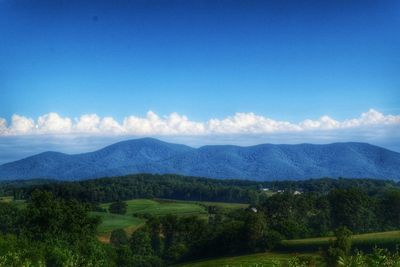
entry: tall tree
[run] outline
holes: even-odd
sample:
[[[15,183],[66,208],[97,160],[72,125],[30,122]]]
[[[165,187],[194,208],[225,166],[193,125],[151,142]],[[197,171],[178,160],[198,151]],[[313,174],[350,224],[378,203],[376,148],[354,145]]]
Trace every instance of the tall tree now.
[[[375,228],[376,218],[374,213],[375,205],[374,201],[363,191],[356,189],[339,189],[330,193],[329,197],[331,209],[331,218],[333,226],[336,228],[344,226],[355,232],[366,232]]]

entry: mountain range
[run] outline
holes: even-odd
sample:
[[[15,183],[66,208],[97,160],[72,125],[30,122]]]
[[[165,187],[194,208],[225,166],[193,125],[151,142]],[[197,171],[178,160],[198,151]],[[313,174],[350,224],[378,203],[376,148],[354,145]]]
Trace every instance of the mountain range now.
[[[384,148],[364,143],[347,142],[321,145],[309,144],[286,145],[264,144],[245,147],[230,145],[212,145],[195,148],[184,145],[168,143],[152,138],[143,138],[134,140],[122,141],[93,152],[72,155],[56,152],[46,152],[5,164],[0,166],[0,179],[5,180],[17,179],[46,178],[65,180],[70,180],[117,176],[138,173],[156,173],[163,174],[168,173],[215,178],[232,178],[258,180],[302,179],[328,177],[400,179],[400,153],[388,150]]]

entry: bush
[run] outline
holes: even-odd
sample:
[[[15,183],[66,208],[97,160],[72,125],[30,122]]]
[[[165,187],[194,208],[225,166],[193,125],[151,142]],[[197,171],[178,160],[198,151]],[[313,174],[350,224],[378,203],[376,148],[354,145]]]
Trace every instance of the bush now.
[[[126,214],[127,210],[127,203],[122,201],[117,201],[110,204],[109,211],[110,213],[119,214]]]
[[[345,227],[340,227],[335,231],[335,235],[336,239],[332,241],[331,239],[330,243],[331,243],[328,249],[325,254],[325,259],[328,266],[337,266],[338,262],[342,259],[346,259],[349,255],[351,248],[351,231],[349,230]]]
[[[183,244],[179,243],[177,244],[173,244],[170,248],[169,247],[165,253],[165,258],[173,262],[180,260],[188,251],[188,248]]]
[[[126,233],[123,229],[115,229],[117,230],[113,230],[110,237],[110,243],[114,245],[115,246],[127,245],[128,243],[128,237]]]
[[[148,232],[145,231],[140,229],[140,230],[135,231],[132,235],[130,241],[130,246],[133,254],[136,255],[146,256],[151,255],[154,253],[151,245],[151,238]]]
[[[260,245],[263,248],[267,248],[265,249],[271,250],[277,247],[281,242],[283,238],[283,236],[278,232],[273,230],[269,230],[264,236],[262,241]]]

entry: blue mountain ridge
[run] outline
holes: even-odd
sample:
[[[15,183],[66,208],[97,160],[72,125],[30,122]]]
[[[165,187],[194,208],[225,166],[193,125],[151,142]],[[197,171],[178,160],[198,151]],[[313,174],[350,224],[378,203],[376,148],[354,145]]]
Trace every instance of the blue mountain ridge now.
[[[47,178],[65,180],[70,180],[117,176],[138,173],[152,173],[163,174],[167,173],[214,178],[229,178],[261,180],[304,179],[311,178],[330,177],[396,179],[400,179],[400,153],[365,143],[350,142],[346,143],[335,143],[323,145],[308,144],[286,145],[264,144],[245,147],[229,145],[212,145],[195,148],[183,145],[164,142],[153,138],[144,138],[119,142],[93,152],[71,155],[55,152],[46,152],[9,163],[0,166],[0,179],[5,180],[18,179]]]

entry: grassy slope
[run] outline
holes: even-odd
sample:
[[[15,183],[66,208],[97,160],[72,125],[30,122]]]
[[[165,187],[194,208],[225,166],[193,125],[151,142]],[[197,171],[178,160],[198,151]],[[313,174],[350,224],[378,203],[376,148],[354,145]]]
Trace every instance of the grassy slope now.
[[[102,222],[98,229],[99,233],[102,234],[110,232],[115,229],[122,228],[134,227],[138,227],[142,224],[143,224],[145,220],[143,219],[138,218],[131,215],[123,215],[113,214],[102,212],[92,212],[91,214],[98,216],[100,216],[102,220]]]
[[[21,209],[26,207],[26,203],[25,200],[14,200],[13,196],[3,196],[1,197],[0,198],[0,203],[2,202],[7,203],[11,203],[16,206],[16,207],[21,208]]]
[[[295,255],[312,255],[318,258],[318,253],[317,255],[318,248],[323,247],[328,245],[329,241],[333,237],[322,237],[320,238],[313,238],[290,240],[286,240],[282,242],[282,248],[285,249],[298,252],[305,251],[310,251],[314,253],[302,253],[298,254],[282,253],[263,253],[253,254],[231,257],[227,257],[212,259],[195,261],[178,265],[180,267],[226,266],[233,267],[264,267],[273,266],[274,260],[283,263]],[[353,243],[355,247],[371,249],[375,246],[382,247],[386,247],[389,245],[395,245],[400,243],[400,231],[390,231],[386,232],[381,232],[355,235],[352,237]]]
[[[172,202],[183,203],[191,203],[200,205],[205,207],[214,206],[224,209],[228,210],[239,209],[244,209],[248,207],[249,205],[250,204],[236,203],[219,202],[201,201],[191,201],[175,200],[161,199],[157,199],[157,201],[163,202],[174,201]]]
[[[13,201],[13,199],[14,201],[13,196],[3,196],[1,197],[0,198],[0,202],[4,202],[9,203]]]
[[[146,199],[135,199],[126,201],[128,205],[127,212],[125,215],[112,214],[107,212],[91,212],[92,215],[101,217],[102,221],[98,229],[101,241],[108,242],[111,231],[121,228],[126,230],[129,234],[145,223],[145,219],[134,216],[132,214],[141,215],[147,214],[155,216],[160,216],[170,214],[181,216],[197,215],[206,219],[208,215],[205,207],[212,206],[216,206],[228,210],[244,208],[248,206],[247,204],[215,202],[191,201],[187,201],[164,199],[158,199],[154,200]],[[26,206],[25,200],[13,200],[13,196],[0,196],[0,202],[14,203],[17,206],[22,208]],[[108,210],[110,203],[104,203],[100,206]]]
[[[206,206],[218,206],[224,209],[230,210],[233,209],[244,208],[248,206],[247,204],[227,203],[192,201],[181,201],[165,199],[149,200],[151,199],[134,199],[126,201],[128,205],[127,212],[125,215],[117,215],[106,212],[92,212],[93,215],[101,216],[102,222],[99,227],[100,239],[105,242],[109,241],[110,232],[120,228],[124,229],[129,233],[133,232],[133,231],[145,223],[145,219],[139,218],[137,216],[148,214],[155,216],[161,216],[169,214],[172,214],[180,216],[186,216],[193,215],[207,218]],[[108,209],[110,203],[105,203],[101,204],[102,208]]]
[[[169,214],[182,215],[192,215],[205,214],[206,212],[204,208],[197,204],[188,202],[164,201],[160,201],[145,199],[137,199],[133,200],[126,201],[128,206],[127,214],[149,214],[155,216],[160,216]]]
[[[389,231],[387,232],[381,232],[353,235],[352,240],[353,247],[363,249],[369,249],[375,246],[393,248],[400,243],[400,231]],[[282,249],[292,251],[314,251],[321,247],[322,248],[328,246],[329,241],[333,237],[321,237],[319,238],[312,238],[292,240],[286,240],[282,242]]]
[[[286,263],[288,260],[296,255],[299,256],[312,256],[318,259],[318,255],[314,254],[299,254],[277,253],[261,253],[238,256],[228,257],[196,261],[181,264],[176,266],[177,267],[215,267],[219,266],[232,267],[264,267],[275,266],[274,263]]]

